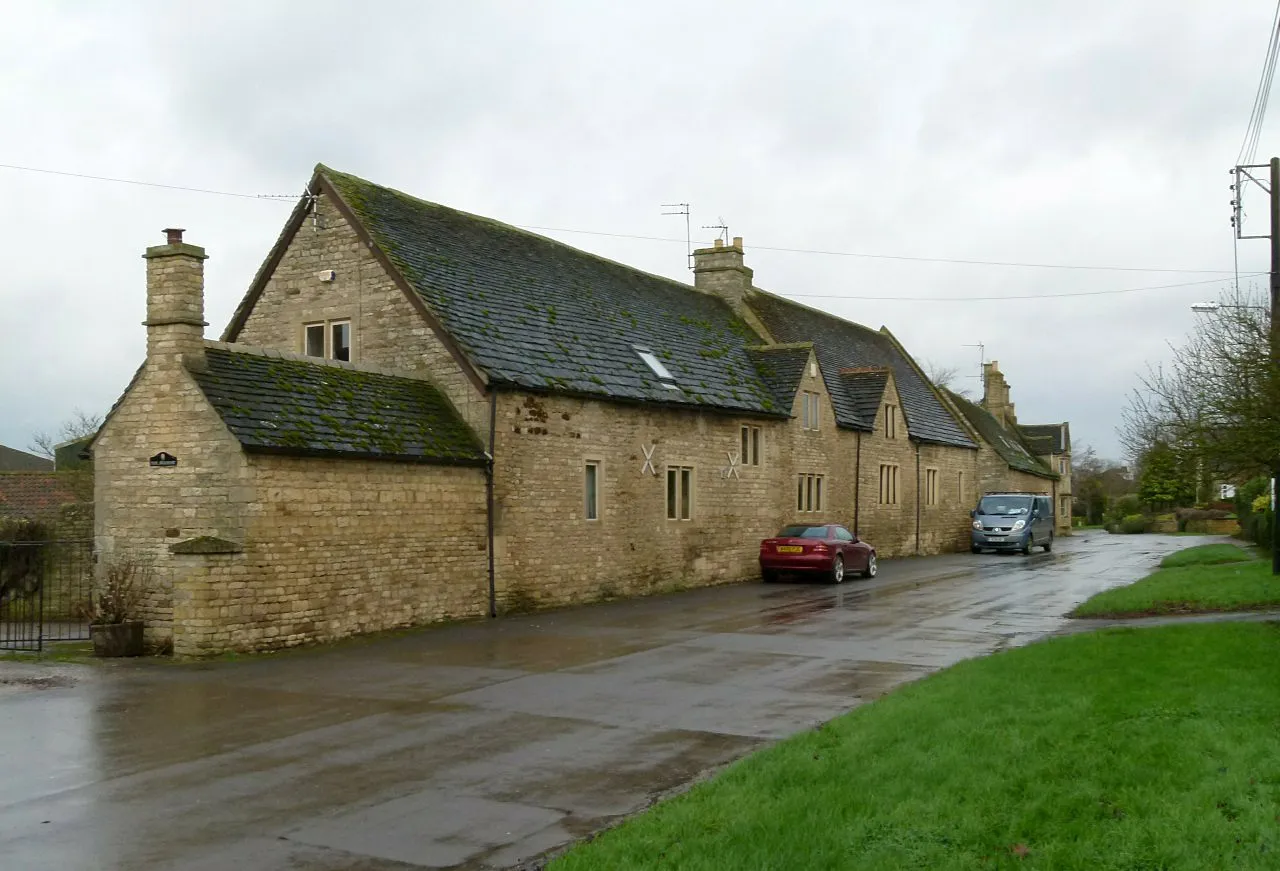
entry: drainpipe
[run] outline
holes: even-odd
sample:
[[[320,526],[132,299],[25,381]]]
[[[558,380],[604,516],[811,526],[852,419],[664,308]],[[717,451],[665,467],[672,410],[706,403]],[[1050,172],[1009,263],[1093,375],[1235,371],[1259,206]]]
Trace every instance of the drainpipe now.
[[[489,449],[486,454],[487,544],[488,542],[488,573],[489,615],[492,619],[497,617],[495,573],[494,534],[494,456],[496,448],[496,391],[491,385],[490,394]]]
[[[916,442],[916,517],[915,530],[916,536],[915,554],[920,556],[921,550],[921,489],[920,466],[920,443]]]
[[[855,430],[855,483],[853,522],[853,535],[858,536],[859,520],[860,490],[860,465],[861,443],[861,433]]]

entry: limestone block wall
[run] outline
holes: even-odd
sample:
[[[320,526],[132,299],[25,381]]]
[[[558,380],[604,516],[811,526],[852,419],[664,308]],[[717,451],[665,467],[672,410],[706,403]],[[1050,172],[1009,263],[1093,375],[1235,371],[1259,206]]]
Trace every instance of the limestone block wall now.
[[[928,472],[931,468],[937,472],[937,484],[934,504],[928,504],[927,498],[921,508],[921,553],[928,554],[933,553],[963,551],[969,549],[971,522],[970,512],[976,504],[979,482],[977,478],[978,450],[935,445],[920,445],[921,482],[926,485]]]
[[[488,400],[478,391],[443,344],[330,199],[322,197],[317,202],[318,220],[307,219],[288,245],[242,329],[226,337],[228,341],[298,353],[303,352],[303,324],[347,320],[351,321],[352,360],[406,373],[428,374],[483,439],[488,441]],[[336,273],[333,281],[322,281],[318,275],[327,269]]]
[[[483,616],[487,611],[487,545],[484,474],[481,469],[374,461],[249,455],[248,464],[255,496],[246,509],[247,543],[243,554],[180,557],[188,566],[175,610],[175,654],[200,655],[227,650],[265,650],[438,621]]]
[[[183,367],[147,362],[131,389],[105,423],[94,444],[94,533],[99,573],[114,559],[132,558],[154,567],[153,589],[142,615],[152,640],[165,640],[171,635],[174,580],[180,567],[168,550],[169,545],[192,537],[215,536],[235,541],[244,541],[246,513],[253,494],[250,470],[239,445],[207,402],[198,386]],[[174,467],[152,467],[148,460],[163,451],[178,459]]]
[[[874,432],[861,435],[858,535],[874,546],[881,557],[907,556],[916,552],[916,445],[910,439],[900,400],[894,382],[890,377],[875,418]],[[880,465],[897,466],[897,501],[880,502]],[[894,437],[889,437],[886,422],[886,413],[894,415]]]

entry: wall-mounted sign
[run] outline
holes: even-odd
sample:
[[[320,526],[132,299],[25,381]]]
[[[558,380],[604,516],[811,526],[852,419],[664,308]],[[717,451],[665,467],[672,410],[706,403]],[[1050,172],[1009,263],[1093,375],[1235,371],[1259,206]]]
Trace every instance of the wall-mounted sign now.
[[[166,452],[160,452],[150,458],[149,462],[152,467],[173,467],[177,465],[178,461],[176,457]]]

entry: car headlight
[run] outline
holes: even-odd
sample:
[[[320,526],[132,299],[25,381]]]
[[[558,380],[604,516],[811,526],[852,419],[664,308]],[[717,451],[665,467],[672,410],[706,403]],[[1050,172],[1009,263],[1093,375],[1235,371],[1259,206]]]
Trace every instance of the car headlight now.
[[[974,520],[972,523],[972,528],[976,530],[982,530],[982,523],[978,520]]]
[[[1026,520],[1019,520],[1014,523],[1013,528],[1014,532],[1020,530],[1024,528],[1026,524]]]

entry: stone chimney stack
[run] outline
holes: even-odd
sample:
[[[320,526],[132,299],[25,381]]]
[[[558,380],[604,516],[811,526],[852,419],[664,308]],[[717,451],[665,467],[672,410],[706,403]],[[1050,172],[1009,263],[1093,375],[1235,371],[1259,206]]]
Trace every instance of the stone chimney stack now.
[[[205,361],[203,328],[208,325],[204,320],[204,296],[203,261],[208,258],[203,248],[183,242],[183,229],[165,229],[167,244],[147,248],[144,257],[147,262],[147,357],[148,363],[167,367],[185,365],[191,368],[203,368]]]
[[[1010,387],[999,369],[997,360],[983,364],[984,388],[982,406],[1004,426],[1016,425],[1015,406],[1010,400]]]
[[[721,296],[737,313],[743,310],[743,299],[752,287],[753,271],[744,265],[743,237],[734,237],[730,246],[717,239],[712,248],[697,249],[693,252],[694,264],[695,288],[706,293]]]

